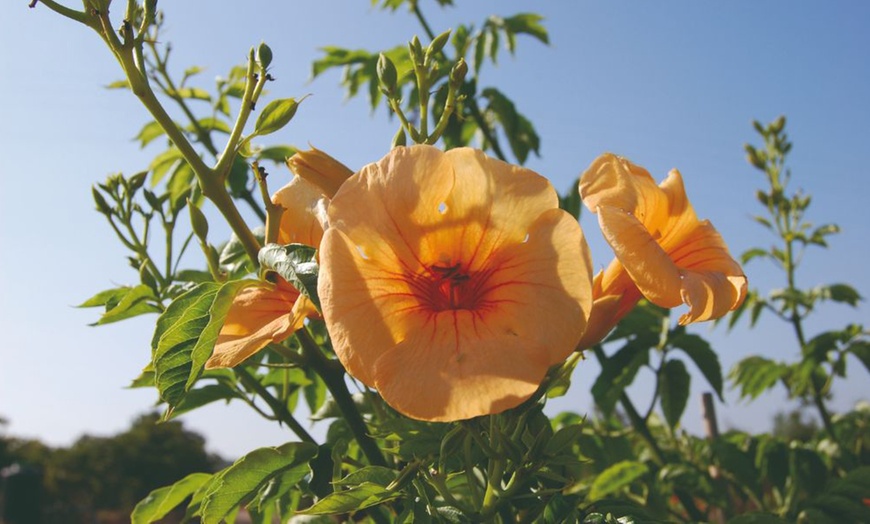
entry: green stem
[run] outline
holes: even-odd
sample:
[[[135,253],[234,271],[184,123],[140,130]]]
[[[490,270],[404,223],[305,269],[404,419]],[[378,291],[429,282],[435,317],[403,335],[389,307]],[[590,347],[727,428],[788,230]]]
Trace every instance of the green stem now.
[[[316,440],[306,431],[287,408],[285,404],[281,402],[275,397],[252,375],[243,367],[238,367],[233,370],[245,386],[256,392],[269,405],[277,419],[287,425],[302,441],[317,444]]]
[[[104,40],[122,67],[131,89],[179,150],[194,172],[204,195],[212,201],[224,217],[244,247],[247,254],[256,266],[259,243],[243,219],[224,185],[224,179],[216,175],[216,171],[208,167],[187,139],[183,132],[177,127],[158,100],[149,83],[144,71],[139,68],[131,41],[129,45],[121,42],[111,28],[111,24],[107,13],[97,13],[99,25],[90,24]],[[234,147],[235,142],[230,142],[227,148]]]
[[[837,443],[837,438],[831,415],[824,402],[823,395],[824,381],[813,372],[811,380],[813,392],[813,401],[821,417],[826,432],[833,441]],[[795,266],[793,256],[793,243],[790,239],[790,234],[786,243],[786,258],[788,290],[796,290],[795,271]],[[791,307],[790,321],[795,331],[795,335],[802,350],[806,348],[806,340],[803,330],[801,317],[796,303]]]
[[[61,15],[86,25],[95,29],[97,28],[92,19],[85,13],[68,8],[51,0],[33,0],[29,5],[30,8],[35,8],[38,3],[41,3],[53,11]]]
[[[386,466],[387,462],[376,443],[369,435],[364,419],[357,408],[344,380],[345,372],[341,366],[326,358],[319,346],[311,337],[306,328],[302,328],[296,332],[296,337],[309,364],[324,381],[334,400],[344,416],[360,447],[372,465]]]

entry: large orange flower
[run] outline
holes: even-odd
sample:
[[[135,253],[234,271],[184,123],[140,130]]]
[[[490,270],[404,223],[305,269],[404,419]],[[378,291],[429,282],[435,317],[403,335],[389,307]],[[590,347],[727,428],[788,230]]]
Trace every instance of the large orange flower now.
[[[431,146],[398,147],[377,163],[366,166],[342,186],[329,205],[329,227],[321,243],[319,289],[323,313],[336,353],[350,374],[379,391],[388,404],[412,418],[435,421],[458,420],[503,411],[530,397],[551,367],[571,354],[584,331],[591,304],[591,260],[578,222],[558,208],[558,197],[547,180],[529,170],[489,158],[480,151],[464,148],[443,152]]]
[[[597,326],[587,334],[581,344],[586,347],[600,340],[634,305],[642,296],[661,307],[672,308],[685,303],[690,309],[678,319],[681,325],[717,318],[739,306],[746,296],[747,280],[740,266],[730,255],[720,235],[707,220],[699,221],[687,198],[680,173],[674,169],[658,187],[647,171],[623,158],[610,154],[604,154],[594,161],[581,178],[579,190],[585,204],[598,218],[604,236],[615,252],[616,258],[605,271],[596,277],[594,291],[595,303],[590,324]]]
[[[318,314],[316,309],[309,299],[301,295],[294,287],[279,276],[275,275],[276,283],[264,282],[242,289],[235,297],[219,335],[212,355],[206,364],[205,368],[234,367],[270,343],[283,341],[303,326],[304,318]],[[337,181],[347,179],[353,172],[327,155],[317,150],[297,153],[288,163],[296,175],[291,182],[273,195],[272,201],[284,208],[279,229],[277,244],[295,243],[318,246],[323,236],[322,217],[325,202],[331,194],[308,180],[313,173],[323,179]],[[325,157],[331,161],[326,172],[309,169],[313,159],[320,165]]]

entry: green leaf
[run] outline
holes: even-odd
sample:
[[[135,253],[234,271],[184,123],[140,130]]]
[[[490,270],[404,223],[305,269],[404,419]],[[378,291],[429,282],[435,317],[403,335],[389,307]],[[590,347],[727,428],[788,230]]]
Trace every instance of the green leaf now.
[[[284,476],[282,482],[289,482],[285,475],[291,475],[295,480],[294,484],[303,479],[309,472],[308,462],[315,457],[318,449],[315,444],[304,442],[291,442],[278,447],[257,449],[241,458],[228,468],[217,474],[207,488],[202,505],[202,524],[218,524],[234,509],[253,498],[260,489],[266,486],[268,482],[280,475]]]
[[[368,482],[386,487],[396,479],[398,474],[395,469],[379,466],[367,466],[352,472],[340,480],[333,483],[338,486],[353,486]]]
[[[104,87],[107,89],[129,89],[129,82],[125,79],[121,80],[114,81]]]
[[[521,13],[519,14],[505,18],[503,22],[506,28],[512,33],[523,34],[527,34],[535,38],[545,44],[549,44],[548,32],[540,22],[543,20],[543,16],[533,13]]]
[[[545,448],[545,455],[554,456],[559,454],[566,450],[570,452],[571,447],[578,439],[583,430],[583,425],[579,423],[565,426],[559,429],[548,442]]]
[[[176,298],[158,319],[152,342],[153,363],[155,371],[155,380],[160,396],[170,407],[170,411],[179,405],[200,374],[206,361],[211,354],[217,337],[233,299],[238,291],[257,282],[248,280],[223,283],[203,283]]]
[[[488,101],[487,110],[501,125],[508,140],[514,155],[520,164],[524,164],[530,151],[539,156],[540,139],[529,120],[518,112],[513,102],[498,90],[490,87],[483,90],[480,95]]]
[[[853,287],[846,284],[834,284],[827,286],[821,286],[815,290],[822,299],[827,299],[836,302],[845,303],[853,307],[857,306],[862,297]]]
[[[632,461],[622,461],[608,468],[596,477],[592,484],[588,498],[592,501],[600,499],[608,495],[618,491],[628,486],[634,481],[647,473],[648,469],[646,465],[640,462]]]
[[[131,524],[149,524],[161,519],[195,492],[203,485],[212,478],[212,474],[204,473],[192,473],[172,485],[160,488],[153,491],[135,506],[131,515]]]
[[[347,513],[367,508],[399,497],[400,494],[387,489],[383,486],[370,482],[365,482],[346,490],[334,492],[328,495],[309,508],[298,513],[306,515],[323,515]]]
[[[641,366],[648,363],[649,355],[649,346],[639,340],[632,340],[603,363],[601,371],[592,388],[592,393],[596,403],[604,414],[610,414],[619,398],[626,387],[633,382],[634,378]]]
[[[750,356],[738,362],[729,373],[729,378],[735,386],[739,387],[741,397],[755,399],[762,393],[773,387],[776,383],[786,375],[788,371],[787,367],[780,363],[758,356]]]
[[[178,405],[167,415],[166,420],[171,420],[185,413],[216,401],[224,401],[228,402],[234,399],[242,398],[236,390],[223,384],[210,384],[205,386],[188,390]]]
[[[683,332],[670,340],[671,345],[685,352],[692,360],[716,392],[720,400],[724,401],[722,392],[723,388],[723,379],[721,366],[717,355],[712,349],[709,343],[698,335]]]
[[[868,372],[870,372],[870,342],[863,340],[859,340],[851,343],[846,350],[851,353],[863,363]]]
[[[317,291],[317,281],[319,269],[316,259],[316,249],[302,244],[291,244],[284,246],[277,244],[267,244],[259,251],[258,258],[260,263],[263,268],[274,271],[310,299],[319,310],[320,303]]]
[[[172,92],[167,93],[171,96],[177,96],[181,98],[195,99],[198,100],[210,101],[211,97],[209,93],[205,90],[200,88],[194,88],[184,87]]]
[[[579,177],[572,184],[569,190],[564,195],[560,195],[559,200],[559,207],[578,219],[579,219],[582,207],[582,203],[580,197],[578,188],[579,184]]]
[[[134,317],[139,315],[161,311],[155,304],[157,300],[152,289],[143,284],[133,287],[126,287],[103,291],[80,305],[79,307],[95,307],[101,305],[105,305],[106,311],[94,325],[102,325]]]
[[[291,157],[297,152],[296,148],[289,146],[272,146],[261,149],[256,155],[262,160],[270,160],[278,164],[284,164],[286,160]]]
[[[136,140],[140,141],[140,147],[144,148],[153,140],[165,134],[165,131],[159,123],[155,121],[151,121],[142,128],[135,138]]]
[[[741,264],[747,264],[751,260],[758,257],[769,257],[770,253],[766,250],[761,248],[754,248],[744,252],[741,256]]]
[[[670,360],[665,363],[659,379],[659,384],[661,399],[661,407],[666,420],[672,428],[678,424],[687,404],[690,388],[690,377],[682,361],[676,360]]]
[[[261,136],[269,134],[277,131],[284,127],[293,117],[297,111],[299,102],[292,98],[280,99],[271,101],[263,110],[258,117],[255,126],[255,133]]]

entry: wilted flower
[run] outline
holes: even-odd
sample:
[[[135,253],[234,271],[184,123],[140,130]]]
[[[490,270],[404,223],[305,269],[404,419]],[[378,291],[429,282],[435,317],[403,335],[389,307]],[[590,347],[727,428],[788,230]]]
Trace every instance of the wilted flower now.
[[[707,220],[699,221],[687,198],[680,173],[674,169],[658,187],[647,171],[623,158],[610,154],[604,154],[594,161],[580,179],[579,191],[585,204],[598,218],[604,237],[616,253],[616,260],[595,279],[595,304],[590,322],[598,333],[590,331],[581,344],[586,347],[600,340],[631,308],[642,296],[661,307],[672,308],[685,303],[690,309],[678,319],[681,325],[717,318],[739,306],[746,296],[747,280],[740,266],[730,255],[720,235]]]
[[[388,404],[412,418],[436,421],[458,420],[503,411],[529,398],[539,385],[549,367],[562,361],[573,351],[584,330],[591,305],[591,265],[586,244],[576,219],[558,209],[558,197],[547,180],[529,170],[492,159],[469,147],[444,152],[429,146],[398,147],[378,163],[368,165],[343,185],[329,205],[329,227],[321,243],[319,289],[323,312],[335,351],[350,374],[379,391]]]
[[[219,335],[212,355],[206,364],[206,368],[234,367],[270,343],[283,341],[303,326],[304,318],[318,314],[310,300],[279,276],[275,275],[276,283],[264,282],[242,289],[235,297]],[[297,176],[288,184],[273,195],[272,201],[284,207],[277,240],[279,244],[297,243],[318,247],[323,236],[322,215],[327,194],[304,177],[300,176],[300,166],[307,166],[312,162],[304,160],[296,162],[292,159],[301,156],[309,160],[313,154],[323,180],[331,180],[336,183],[352,174],[350,170],[321,151],[314,150],[310,152],[301,152],[287,161]]]

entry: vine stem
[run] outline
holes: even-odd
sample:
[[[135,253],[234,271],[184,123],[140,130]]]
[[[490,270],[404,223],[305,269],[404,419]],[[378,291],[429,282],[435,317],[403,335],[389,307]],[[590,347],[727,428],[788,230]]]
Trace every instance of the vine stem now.
[[[372,465],[387,466],[387,463],[380,449],[374,440],[369,436],[366,424],[355,404],[344,380],[345,372],[343,368],[325,357],[320,348],[305,328],[296,331],[296,337],[299,342],[307,362],[324,381],[334,400],[344,416],[360,447]]]
[[[285,404],[278,400],[274,395],[243,367],[238,367],[233,369],[245,386],[255,391],[269,405],[277,419],[287,425],[302,441],[317,444],[316,440],[306,431],[287,408]]]

